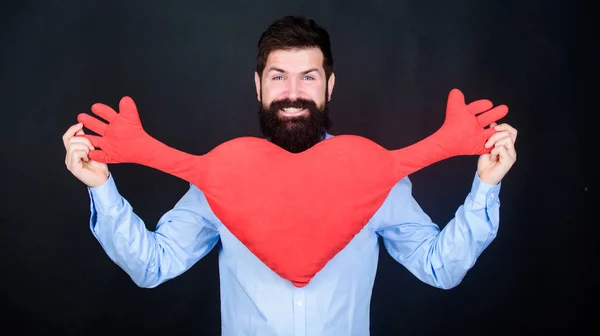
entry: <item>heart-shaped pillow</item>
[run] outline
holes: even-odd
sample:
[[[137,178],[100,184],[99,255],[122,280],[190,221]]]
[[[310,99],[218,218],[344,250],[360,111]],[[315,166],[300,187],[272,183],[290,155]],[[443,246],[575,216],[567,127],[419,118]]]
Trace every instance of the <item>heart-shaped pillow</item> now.
[[[272,270],[298,287],[304,286],[358,233],[381,206],[394,185],[405,176],[433,163],[453,156],[482,154],[491,151],[483,146],[495,130],[485,127],[506,115],[508,109],[504,104],[492,109],[490,100],[478,100],[466,106],[462,92],[454,88],[449,94],[445,120],[441,128],[432,135],[408,147],[397,150],[388,150],[368,139],[354,135],[339,135],[322,141],[302,153],[290,153],[264,139],[253,137],[241,137],[223,143],[204,155],[192,155],[172,148],[149,136],[143,129],[135,103],[128,97],[121,98],[119,114],[107,105],[96,103],[91,110],[109,123],[103,122],[83,112],[77,119],[98,135],[84,134],[96,148],[89,153],[90,159],[107,163],[137,163],[169,173],[192,183],[202,190],[214,213],[231,232],[253,253]]]

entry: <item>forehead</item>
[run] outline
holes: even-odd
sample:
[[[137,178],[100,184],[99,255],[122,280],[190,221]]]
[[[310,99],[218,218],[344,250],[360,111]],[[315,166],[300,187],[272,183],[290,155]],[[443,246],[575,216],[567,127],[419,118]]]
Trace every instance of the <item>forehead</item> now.
[[[282,69],[289,72],[302,72],[309,68],[317,68],[321,71],[323,71],[323,54],[320,49],[315,47],[315,48],[290,49],[288,50],[276,50],[270,53],[266,61],[266,66],[265,70],[268,71],[273,67]]]

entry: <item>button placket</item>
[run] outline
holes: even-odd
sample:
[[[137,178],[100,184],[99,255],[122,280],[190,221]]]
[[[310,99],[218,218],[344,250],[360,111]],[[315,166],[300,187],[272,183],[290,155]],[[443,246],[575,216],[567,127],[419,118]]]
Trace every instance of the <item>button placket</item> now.
[[[294,325],[295,336],[306,336],[306,315],[305,292],[305,288],[295,288],[293,297]]]

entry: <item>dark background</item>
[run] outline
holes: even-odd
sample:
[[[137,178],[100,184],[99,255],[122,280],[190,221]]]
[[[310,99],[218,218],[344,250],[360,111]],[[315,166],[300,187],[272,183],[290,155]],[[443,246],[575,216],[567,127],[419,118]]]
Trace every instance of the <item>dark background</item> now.
[[[594,280],[592,272],[597,250],[589,212],[590,178],[584,116],[585,85],[579,77],[590,72],[583,48],[592,47],[589,10],[576,1],[396,1],[350,2],[216,1],[45,1],[4,1],[1,7],[2,178],[3,194],[0,237],[2,330],[15,326],[21,335],[29,332],[89,335],[114,333],[219,335],[220,327],[218,270],[215,250],[183,275],[154,289],[139,289],[118,266],[111,262],[89,230],[89,200],[85,187],[66,170],[61,136],[80,112],[88,112],[92,103],[103,102],[116,107],[121,96],[129,95],[136,99],[144,126],[151,135],[176,148],[200,154],[233,137],[259,134],[253,77],[257,38],[272,20],[287,14],[307,15],[326,27],[331,34],[337,79],[331,107],[335,134],[352,133],[368,137],[390,149],[410,145],[435,131],[442,123],[448,91],[456,86],[464,92],[468,102],[483,97],[511,108],[505,120],[519,130],[517,142],[518,161],[505,179],[501,193],[501,227],[497,238],[458,287],[446,292],[421,283],[383,251],[372,300],[372,335],[453,334],[468,335],[535,334],[560,331],[581,335],[580,328],[592,321]],[[477,157],[456,157],[413,173],[414,196],[437,223],[443,227],[467,195],[476,167]],[[142,166],[118,165],[110,168],[123,195],[129,200],[150,229],[187,189],[187,182]]]

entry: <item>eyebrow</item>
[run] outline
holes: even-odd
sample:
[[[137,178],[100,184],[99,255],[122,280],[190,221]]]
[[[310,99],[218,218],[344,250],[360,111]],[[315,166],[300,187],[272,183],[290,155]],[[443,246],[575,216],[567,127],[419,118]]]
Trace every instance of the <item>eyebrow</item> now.
[[[280,68],[275,67],[271,67],[268,72],[274,71],[282,73],[286,73],[288,72]],[[302,75],[307,74],[313,72],[318,72],[318,68],[312,68],[301,72]]]

